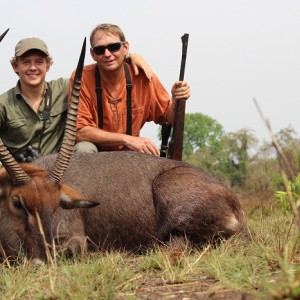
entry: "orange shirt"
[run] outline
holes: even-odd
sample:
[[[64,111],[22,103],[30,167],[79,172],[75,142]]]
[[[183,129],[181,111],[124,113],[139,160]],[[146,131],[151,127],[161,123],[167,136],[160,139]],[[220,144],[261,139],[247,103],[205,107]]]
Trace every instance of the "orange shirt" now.
[[[157,77],[153,76],[150,83],[142,71],[136,77],[130,64],[129,66],[132,84],[132,136],[139,136],[140,130],[146,122],[153,121],[158,124],[163,124],[166,120],[167,109],[171,104],[169,95]],[[98,119],[97,96],[95,90],[95,69],[98,64],[93,64],[84,67],[82,78],[82,83],[80,95],[77,124],[77,130],[87,126],[98,127]],[[117,99],[113,99],[103,81],[101,81],[102,91],[103,117],[103,129],[110,132],[126,133],[127,110],[126,107],[126,79],[124,74],[123,83],[118,95]],[[70,92],[74,79],[74,71],[71,77]],[[118,146],[114,149],[120,149]]]

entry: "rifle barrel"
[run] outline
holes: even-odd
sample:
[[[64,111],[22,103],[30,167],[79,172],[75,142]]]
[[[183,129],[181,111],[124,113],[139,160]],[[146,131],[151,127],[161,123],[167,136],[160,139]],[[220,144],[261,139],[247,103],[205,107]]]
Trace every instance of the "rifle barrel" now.
[[[185,34],[181,37],[182,41],[182,55],[181,66],[180,71],[179,80],[182,81],[184,80],[185,66],[186,62],[187,50],[189,34]]]

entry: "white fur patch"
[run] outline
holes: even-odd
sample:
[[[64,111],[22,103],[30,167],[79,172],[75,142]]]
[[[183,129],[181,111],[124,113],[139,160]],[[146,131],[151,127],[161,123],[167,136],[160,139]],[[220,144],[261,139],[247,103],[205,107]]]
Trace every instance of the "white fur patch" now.
[[[61,193],[60,196],[61,201],[70,202],[71,202],[71,201],[70,197],[66,194],[65,193]]]
[[[232,215],[230,219],[229,217],[229,222],[227,224],[227,228],[230,230],[236,231],[240,225],[239,221],[238,221],[234,215]]]

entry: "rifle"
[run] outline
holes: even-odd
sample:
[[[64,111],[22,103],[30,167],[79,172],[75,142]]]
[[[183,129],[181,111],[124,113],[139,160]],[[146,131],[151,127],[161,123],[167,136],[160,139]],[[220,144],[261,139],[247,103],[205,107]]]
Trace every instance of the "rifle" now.
[[[8,28],[0,37],[0,43],[5,36],[9,30]]]
[[[184,127],[185,107],[185,99],[176,99],[175,109],[174,126],[172,132],[172,136],[171,140],[168,145],[168,140],[170,135],[171,129],[171,124],[167,123],[163,124],[161,132],[162,136],[162,143],[160,153],[160,157],[165,157],[176,160],[182,160],[183,140]],[[182,55],[180,73],[179,77],[179,81],[184,81],[184,76],[186,59],[188,42],[189,34],[185,34],[181,37],[182,41]]]

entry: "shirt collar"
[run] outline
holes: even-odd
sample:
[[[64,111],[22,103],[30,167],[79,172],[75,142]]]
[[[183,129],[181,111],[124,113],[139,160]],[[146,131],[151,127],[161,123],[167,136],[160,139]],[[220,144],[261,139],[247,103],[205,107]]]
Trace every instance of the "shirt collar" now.
[[[15,88],[15,93],[18,97],[18,95],[22,96],[20,88],[20,80],[18,80]],[[43,98],[45,94],[48,89],[48,85],[45,81],[45,88],[43,96]]]
[[[20,80],[18,80],[18,81],[15,88],[16,95],[21,95],[20,86]]]

